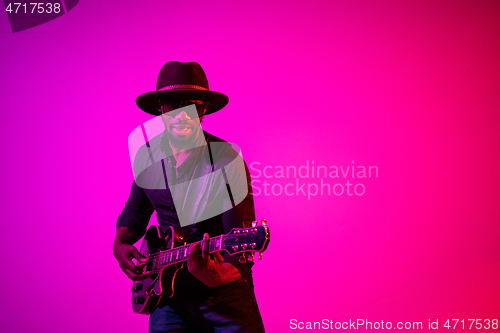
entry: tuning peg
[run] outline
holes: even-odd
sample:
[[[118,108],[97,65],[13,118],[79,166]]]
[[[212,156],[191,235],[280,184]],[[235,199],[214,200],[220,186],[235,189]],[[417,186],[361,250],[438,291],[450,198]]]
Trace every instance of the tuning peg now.
[[[262,258],[262,252],[259,252],[259,258],[257,259],[261,260]]]
[[[253,221],[252,224],[252,226],[253,228],[257,226],[258,224],[258,222],[257,221]]]
[[[245,263],[246,262],[245,253],[242,253],[239,259],[240,264],[241,263]]]
[[[243,224],[244,229],[245,228],[249,228],[250,226],[250,222],[244,221]]]
[[[266,219],[262,219],[261,222],[262,225],[265,226],[267,225],[267,220]]]
[[[254,252],[250,252],[249,256],[248,256],[247,260],[253,262],[254,260]]]

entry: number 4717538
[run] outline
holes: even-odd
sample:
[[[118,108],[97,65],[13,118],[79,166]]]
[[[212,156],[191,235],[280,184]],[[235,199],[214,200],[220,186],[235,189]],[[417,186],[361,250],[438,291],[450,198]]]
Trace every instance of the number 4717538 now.
[[[28,13],[29,9],[28,6],[31,6],[31,13],[40,13],[40,14],[47,13],[47,14],[54,13],[60,13],[61,7],[61,3],[28,3],[9,3],[6,8],[6,11],[10,13],[14,12],[14,14],[21,13]],[[21,11],[18,10],[21,8]],[[35,11],[36,8],[36,12]]]
[[[469,325],[468,329],[483,329],[481,328],[488,329],[498,329],[498,319],[468,319]],[[466,325],[464,319],[461,320],[457,319],[451,319],[450,323],[450,319],[448,319],[443,326],[449,329],[453,329],[457,328],[457,323],[459,328],[465,329]]]

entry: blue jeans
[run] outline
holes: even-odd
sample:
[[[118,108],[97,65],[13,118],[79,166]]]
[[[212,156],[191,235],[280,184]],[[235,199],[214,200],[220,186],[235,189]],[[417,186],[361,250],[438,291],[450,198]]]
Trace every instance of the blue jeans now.
[[[186,288],[180,288],[176,290],[172,298],[165,297],[151,315],[149,322],[149,333],[192,332],[219,332],[264,333],[264,328],[255,297],[251,277],[212,289],[215,291],[207,295],[193,294]]]

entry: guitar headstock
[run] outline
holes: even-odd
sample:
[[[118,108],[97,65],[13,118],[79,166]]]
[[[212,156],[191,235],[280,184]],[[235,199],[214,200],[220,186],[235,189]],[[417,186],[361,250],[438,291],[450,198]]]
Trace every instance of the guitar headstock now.
[[[231,255],[241,254],[240,262],[246,262],[245,253],[250,252],[248,256],[248,260],[253,261],[255,252],[259,252],[259,259],[262,259],[262,253],[266,250],[270,240],[270,234],[269,229],[267,226],[267,221],[264,219],[259,222],[255,221],[250,224],[250,222],[244,222],[244,228],[233,228],[229,233],[224,236],[223,245],[223,249],[227,251]]]

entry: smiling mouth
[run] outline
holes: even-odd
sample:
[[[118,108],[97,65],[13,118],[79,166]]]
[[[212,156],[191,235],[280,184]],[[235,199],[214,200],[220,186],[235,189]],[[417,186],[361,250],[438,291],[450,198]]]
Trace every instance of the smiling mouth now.
[[[188,132],[191,128],[191,126],[187,125],[173,125],[172,127],[179,133],[184,133]]]

